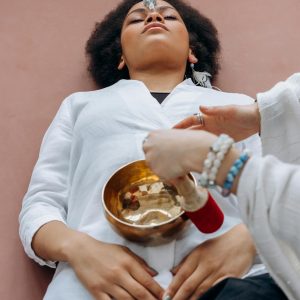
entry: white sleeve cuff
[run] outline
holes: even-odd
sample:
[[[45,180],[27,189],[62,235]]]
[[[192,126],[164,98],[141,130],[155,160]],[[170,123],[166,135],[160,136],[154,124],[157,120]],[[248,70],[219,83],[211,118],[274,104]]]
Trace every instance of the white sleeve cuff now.
[[[32,247],[32,240],[36,232],[44,225],[52,221],[59,221],[64,223],[65,225],[65,221],[62,218],[50,216],[44,216],[33,220],[33,222],[27,222],[25,227],[21,226],[22,230],[20,233],[21,240],[23,244],[26,254],[35,261],[42,266],[47,266],[52,268],[56,268],[56,262],[54,261],[47,261],[42,259],[36,255]]]

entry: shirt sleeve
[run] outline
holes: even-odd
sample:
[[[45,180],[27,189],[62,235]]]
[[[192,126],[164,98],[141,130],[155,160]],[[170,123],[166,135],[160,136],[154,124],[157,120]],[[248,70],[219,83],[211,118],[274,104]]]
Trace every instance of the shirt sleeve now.
[[[300,73],[296,73],[286,80],[277,84],[271,89],[264,93],[257,94],[258,103],[261,117],[261,135],[263,150],[263,155],[272,154],[284,162],[291,163],[300,163],[300,136],[299,132],[300,122]]]
[[[286,292],[293,288],[292,294],[300,295],[299,279],[300,273],[300,240],[299,236],[300,226],[299,218],[300,214],[299,189],[300,177],[300,166],[281,162],[273,156],[269,155],[264,157],[254,157],[250,158],[243,171],[240,179],[237,193],[242,217],[253,236],[258,250],[264,263],[268,268],[273,277]]]
[[[300,136],[299,132],[300,122],[300,73],[292,75],[287,81],[278,83],[269,91],[258,95],[258,101],[261,117],[261,133],[264,157],[253,157],[249,159],[241,175],[237,193],[239,201],[242,217],[254,237],[257,248],[263,261],[276,281],[291,299],[299,299],[300,293],[300,288],[298,283],[300,274],[300,240],[299,236],[300,226],[299,220],[300,210],[299,194],[300,172]]]
[[[66,223],[68,188],[68,175],[70,158],[73,124],[71,116],[70,103],[70,98],[65,99],[45,135],[43,139],[38,159],[33,171],[28,190],[24,197],[21,211],[19,217],[20,226],[19,231],[20,237],[27,255],[41,265],[47,265],[50,267],[55,267],[55,262],[45,261],[36,255],[31,246],[33,237],[40,227],[51,221],[58,221]]]

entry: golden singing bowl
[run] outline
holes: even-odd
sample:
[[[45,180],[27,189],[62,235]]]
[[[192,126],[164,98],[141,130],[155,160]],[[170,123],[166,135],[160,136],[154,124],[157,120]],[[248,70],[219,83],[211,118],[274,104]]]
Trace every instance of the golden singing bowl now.
[[[104,186],[102,192],[102,202],[106,217],[114,230],[126,238],[136,242],[141,242],[152,245],[165,243],[175,238],[178,233],[181,232],[188,223],[183,211],[180,206],[178,199],[180,197],[175,189],[162,183],[158,176],[149,169],[144,160],[138,160],[121,167],[112,175]],[[190,178],[196,183],[195,178],[190,174]]]

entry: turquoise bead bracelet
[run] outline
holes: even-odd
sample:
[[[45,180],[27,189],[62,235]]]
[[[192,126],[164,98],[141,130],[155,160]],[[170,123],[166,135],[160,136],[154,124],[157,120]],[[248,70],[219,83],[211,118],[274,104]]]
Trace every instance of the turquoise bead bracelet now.
[[[222,192],[221,191],[222,196],[227,197],[230,195],[233,184],[234,181],[236,177],[249,158],[251,156],[250,155],[249,151],[245,150],[235,162],[234,162],[227,175],[225,181],[223,185]]]

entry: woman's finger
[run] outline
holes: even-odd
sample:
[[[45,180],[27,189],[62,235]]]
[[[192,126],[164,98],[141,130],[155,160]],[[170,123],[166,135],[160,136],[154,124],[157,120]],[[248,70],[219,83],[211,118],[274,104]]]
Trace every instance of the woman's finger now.
[[[186,263],[187,261],[188,263],[188,259],[183,263],[181,264],[177,267],[172,270],[173,274],[176,270],[176,274],[173,279],[166,291],[164,295],[169,295],[173,300],[174,295],[178,293],[177,292],[185,281],[189,278],[196,268],[198,264],[192,263],[194,264]],[[183,297],[181,300],[184,299]]]
[[[197,115],[194,115],[190,116],[178,123],[172,128],[177,129],[186,129],[191,127],[192,126],[200,126],[201,123],[202,127],[205,123],[205,118],[202,114],[202,122]]]
[[[209,278],[211,277],[211,273],[207,273],[206,270],[202,270],[198,268],[185,280],[185,281],[179,288],[172,300],[175,300],[190,299],[190,297],[196,293],[197,289],[202,289],[206,291],[207,289],[206,285],[204,285],[204,283],[209,282]],[[210,281],[212,280],[211,278]]]
[[[232,112],[233,110],[233,106],[231,105],[226,105],[224,106],[200,106],[199,108],[201,112],[207,115],[220,115],[225,113]]]
[[[193,294],[191,295],[190,300],[197,300],[204,294],[213,286],[216,279],[213,275],[212,273],[211,276],[209,276],[202,282],[197,287]]]
[[[114,299],[134,300],[136,299],[132,296],[130,291],[126,289],[128,288],[127,287],[123,287],[116,285],[112,285],[110,289],[107,290],[107,293]]]
[[[134,253],[128,248],[124,246],[123,245],[124,250],[136,260],[140,263],[142,267],[144,267],[148,273],[152,276],[156,276],[158,273],[158,272],[149,266],[146,261],[139,256]]]
[[[140,297],[135,297],[138,299],[152,299],[150,296],[151,294],[155,296],[156,299],[160,299],[164,291],[162,287],[157,283],[145,268],[145,267],[141,265],[137,262],[136,264],[132,264],[132,268],[130,269],[130,273],[133,278],[136,282],[140,284],[139,288],[135,290],[135,295],[137,292],[140,296],[141,293],[146,296]],[[147,293],[144,292],[147,291]]]
[[[179,264],[171,269],[171,273],[174,275],[176,275],[179,270],[180,270],[182,266],[188,258],[188,256],[186,256]]]
[[[137,279],[131,276],[124,276],[120,282],[121,285],[132,295],[134,299],[139,299],[152,300],[159,299],[162,295],[162,289],[158,286],[152,286],[153,282],[152,281],[156,283],[151,276],[144,272],[145,273],[139,275],[142,276]],[[153,289],[154,291],[152,294]]]
[[[226,279],[232,277],[236,277],[236,276],[232,274],[229,274],[225,275],[221,277],[220,277],[213,282],[212,285],[213,286],[217,285],[217,284]]]
[[[199,298],[200,297],[212,287],[229,277],[233,277],[235,276],[230,276],[229,274],[218,278],[217,280],[215,276],[210,276],[204,281],[199,285],[194,293],[191,297],[190,300],[198,300]]]
[[[204,126],[200,125],[201,126],[193,126],[188,129],[192,130],[204,130]]]
[[[94,299],[99,300],[111,300],[112,299],[108,294],[100,293],[94,296],[97,297]]]

